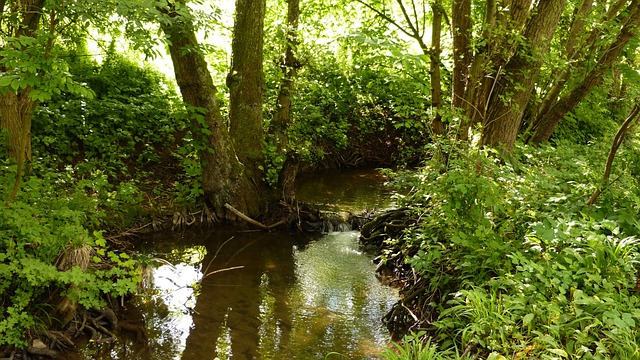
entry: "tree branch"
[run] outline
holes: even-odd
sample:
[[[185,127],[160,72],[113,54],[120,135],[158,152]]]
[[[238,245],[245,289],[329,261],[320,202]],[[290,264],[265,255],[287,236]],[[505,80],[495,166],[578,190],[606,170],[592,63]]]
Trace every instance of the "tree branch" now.
[[[595,190],[586,203],[587,207],[594,204],[601,193],[606,187],[608,184],[611,173],[613,162],[617,152],[623,141],[625,135],[633,126],[633,122],[638,119],[638,115],[640,115],[640,105],[636,104],[627,118],[620,127],[614,138],[607,160],[602,180],[601,186]]]
[[[371,5],[362,0],[355,0],[371,10],[375,12],[375,13],[386,21],[395,26],[399,30],[408,36],[413,38],[414,36],[413,34],[409,32],[390,17],[381,11],[377,9]]]

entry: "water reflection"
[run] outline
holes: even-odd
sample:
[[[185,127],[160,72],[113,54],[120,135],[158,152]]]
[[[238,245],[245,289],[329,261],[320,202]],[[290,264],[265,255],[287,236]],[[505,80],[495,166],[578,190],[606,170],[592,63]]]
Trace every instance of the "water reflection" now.
[[[387,178],[375,169],[366,170],[358,169],[344,169],[302,175],[296,180],[297,186],[296,194],[299,200],[311,203],[324,210],[339,211],[348,211],[352,213],[358,213],[368,210],[389,208],[393,206],[391,189],[383,185]]]
[[[217,255],[214,260],[213,255],[205,257],[203,264],[210,264],[201,284],[201,292],[197,299],[193,317],[193,326],[186,341],[186,347],[182,355],[183,360],[202,359],[205,354],[210,358],[229,359],[252,359],[259,358],[259,348],[263,324],[268,324],[279,336],[271,340],[277,348],[286,344],[291,326],[290,310],[287,295],[295,280],[293,265],[293,239],[286,236],[267,234],[255,234],[251,237],[243,237],[237,236],[216,251]]]
[[[171,234],[155,235],[141,250],[153,258],[167,261],[153,260],[147,293],[139,296],[137,306],[129,308],[141,312],[131,318],[139,318],[147,330],[147,338],[130,337],[116,344],[86,347],[79,358],[88,359],[274,359],[374,359],[380,348],[389,337],[379,321],[397,297],[394,291],[379,284],[369,257],[360,252],[356,232],[335,233],[312,239],[284,234],[254,233],[239,234],[231,230],[217,231],[208,234],[194,233],[181,237]]]

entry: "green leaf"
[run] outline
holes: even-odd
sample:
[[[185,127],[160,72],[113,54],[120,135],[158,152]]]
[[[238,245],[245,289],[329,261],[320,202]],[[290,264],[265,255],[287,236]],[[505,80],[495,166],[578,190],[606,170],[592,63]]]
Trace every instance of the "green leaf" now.
[[[563,357],[563,358],[567,358],[568,356],[567,352],[561,349],[546,349],[550,352],[556,355]]]
[[[0,77],[0,87],[6,87],[10,85],[11,83],[15,78],[15,76],[4,76]]]
[[[535,316],[533,313],[529,313],[523,317],[523,324],[525,325],[529,325],[531,323]]]

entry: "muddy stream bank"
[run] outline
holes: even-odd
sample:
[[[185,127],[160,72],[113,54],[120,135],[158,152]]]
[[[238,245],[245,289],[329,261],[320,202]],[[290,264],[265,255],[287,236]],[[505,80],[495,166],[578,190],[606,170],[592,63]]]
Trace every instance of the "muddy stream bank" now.
[[[97,345],[88,344],[75,353],[63,355],[65,359],[372,359],[379,358],[380,348],[389,342],[389,334],[380,321],[397,299],[397,291],[380,284],[375,275],[375,266],[359,244],[357,231],[332,232],[314,235],[300,233],[264,232],[243,232],[231,227],[221,227],[214,229],[195,229],[178,232],[158,233],[145,237],[136,247],[146,260],[146,279],[142,293],[127,304],[130,319],[137,319],[146,333],[126,335],[117,342]],[[368,210],[392,207],[389,191],[383,186],[384,178],[375,171],[361,170],[313,174],[300,179],[298,199],[328,210],[356,213]]]

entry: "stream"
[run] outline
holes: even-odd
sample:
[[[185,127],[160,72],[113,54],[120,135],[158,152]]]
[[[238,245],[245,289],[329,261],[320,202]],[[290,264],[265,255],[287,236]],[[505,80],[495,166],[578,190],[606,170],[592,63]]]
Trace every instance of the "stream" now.
[[[389,342],[389,335],[380,321],[398,297],[396,291],[380,284],[375,275],[375,266],[359,244],[357,231],[334,232],[317,235],[294,233],[243,232],[231,227],[153,234],[137,245],[137,249],[146,259],[146,279],[142,293],[127,306],[133,318],[137,318],[146,330],[146,335],[131,335],[113,343],[85,346],[67,359],[324,359],[378,359],[382,347]],[[392,206],[388,190],[383,187],[384,178],[373,170],[322,173],[304,177],[299,180],[298,199],[326,209],[355,212]]]

